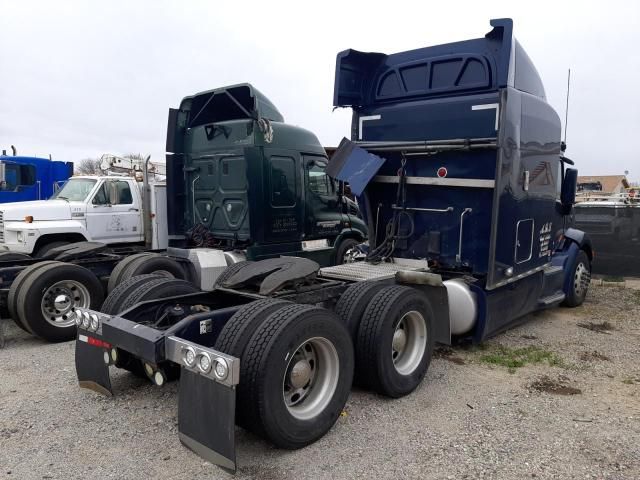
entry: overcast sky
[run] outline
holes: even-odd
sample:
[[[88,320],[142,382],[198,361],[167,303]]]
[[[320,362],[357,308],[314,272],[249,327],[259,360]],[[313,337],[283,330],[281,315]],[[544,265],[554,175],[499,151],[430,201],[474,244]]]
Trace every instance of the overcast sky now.
[[[389,53],[482,36],[490,30],[490,18],[512,17],[515,34],[536,65],[542,77],[549,100],[564,121],[567,68],[572,69],[567,155],[575,160],[582,174],[620,174],[629,169],[632,180],[640,180],[640,156],[635,142],[640,135],[640,8],[638,1],[562,2],[507,2],[363,1],[230,2],[202,1],[18,1],[0,0],[0,148],[8,150],[13,143],[20,153],[74,161],[108,152],[151,154],[153,159],[163,159],[168,107],[177,107],[182,97],[201,91],[234,83],[251,82],[275,103],[288,122],[313,130],[327,147],[349,134],[351,110],[332,110],[335,55],[346,48]]]

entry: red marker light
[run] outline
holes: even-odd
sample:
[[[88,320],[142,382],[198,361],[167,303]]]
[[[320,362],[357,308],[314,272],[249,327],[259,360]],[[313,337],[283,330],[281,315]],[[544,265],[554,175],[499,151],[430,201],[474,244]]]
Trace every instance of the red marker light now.
[[[440,167],[437,171],[437,175],[439,178],[443,178],[447,176],[448,172],[446,168],[444,167]]]
[[[93,337],[88,337],[88,339],[87,343],[90,345],[95,346],[101,348],[110,348],[111,346],[109,343]]]

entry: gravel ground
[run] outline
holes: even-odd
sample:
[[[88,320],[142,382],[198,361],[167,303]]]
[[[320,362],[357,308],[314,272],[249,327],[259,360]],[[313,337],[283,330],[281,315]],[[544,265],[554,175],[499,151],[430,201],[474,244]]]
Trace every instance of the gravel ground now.
[[[312,446],[293,452],[279,450],[238,428],[239,479],[322,478],[396,478],[457,479],[583,478],[640,479],[640,291],[610,287],[593,287],[582,308],[552,310],[530,316],[526,323],[501,335],[479,348],[439,349],[426,378],[417,391],[404,399],[392,400],[354,389],[345,411],[329,434]],[[145,478],[233,478],[181,446],[177,434],[177,384],[160,389],[123,372],[111,373],[118,396],[107,398],[77,387],[73,359],[73,343],[50,345],[29,337],[12,324],[7,324],[5,349],[0,350],[0,479]],[[535,346],[552,356],[538,363],[512,369],[483,361],[487,355],[502,351],[499,346],[513,348]],[[533,384],[541,385],[551,391],[537,391]],[[596,330],[582,328],[592,322]],[[605,332],[596,331],[606,321]]]

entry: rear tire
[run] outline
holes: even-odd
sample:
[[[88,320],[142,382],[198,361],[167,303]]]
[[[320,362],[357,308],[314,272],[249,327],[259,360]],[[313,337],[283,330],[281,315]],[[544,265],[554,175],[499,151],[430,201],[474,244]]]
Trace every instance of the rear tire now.
[[[571,279],[570,286],[564,301],[563,304],[568,307],[576,307],[582,304],[586,297],[591,277],[591,264],[589,259],[584,250],[580,250],[577,256],[571,271]]]
[[[54,263],[54,261],[44,261],[29,266],[23,269],[16,277],[12,283],[9,290],[7,300],[7,305],[10,316],[19,327],[28,333],[33,334],[22,321],[21,321],[17,312],[17,300],[18,294],[21,290],[22,286],[29,276],[40,269],[47,265]]]
[[[217,278],[214,282],[214,286],[222,286],[222,284],[245,266],[252,262],[248,261],[241,261],[226,267],[226,268]]]
[[[303,447],[321,438],[334,424],[342,411],[350,393],[353,374],[353,346],[347,331],[335,314],[325,309],[306,305],[293,304],[280,309],[270,315],[258,328],[247,346],[241,362],[240,382],[238,386],[238,405],[244,413],[242,426],[264,436],[280,448],[295,449]]]
[[[143,283],[136,288],[130,291],[128,295],[122,298],[120,306],[120,313],[132,308],[136,304],[144,301],[153,300],[200,292],[201,290],[191,283],[185,280],[177,279],[169,279],[160,277]]]
[[[136,261],[138,258],[150,256],[156,254],[149,252],[141,252],[143,253],[134,254],[126,257],[119,261],[115,266],[110,274],[107,289],[109,293],[115,289],[121,282],[120,276],[122,275],[126,268],[130,266],[132,262]]]
[[[358,329],[363,315],[373,297],[383,288],[390,285],[381,282],[371,281],[357,282],[346,289],[338,301],[335,308],[336,314],[340,317],[347,328],[355,345]]]
[[[120,283],[136,276],[148,274],[153,274],[164,278],[173,279],[186,279],[186,273],[182,266],[174,259],[161,255],[154,254],[140,257],[130,263],[119,276],[118,281]]]
[[[261,299],[244,305],[230,318],[222,329],[214,345],[214,349],[235,357],[242,359],[247,346],[252,336],[269,315],[292,303],[284,300],[266,299]],[[249,424],[244,417],[244,409],[239,406],[236,409],[236,420],[239,425]]]
[[[109,294],[102,305],[101,310],[104,313],[112,315],[116,315],[122,311],[121,304],[124,299],[134,290],[138,288],[139,286],[161,277],[151,274],[146,274],[133,277],[121,283],[112,291]]]
[[[176,279],[169,279],[152,275],[136,276],[126,282],[130,284],[119,293],[115,290],[109,295],[115,295],[110,306],[113,314],[119,314],[129,309],[138,303],[149,300],[152,300],[184,294],[195,293],[200,291],[198,288],[188,281]],[[143,364],[140,359],[125,351],[120,351],[116,367],[124,369],[141,378],[147,378]],[[165,372],[168,376],[167,380],[173,380],[177,373],[171,367]],[[116,294],[119,298],[115,298]]]
[[[76,308],[88,308],[96,310],[100,308],[104,298],[104,293],[102,285],[98,278],[89,270],[78,265],[59,262],[53,262],[38,270],[36,274],[29,275],[23,284],[17,296],[16,309],[18,316],[25,326],[34,334],[51,342],[57,342],[71,340],[76,336],[76,326],[72,315]]]
[[[356,368],[359,380],[365,386],[385,395],[396,398],[409,394],[417,387],[424,377],[429,366],[434,347],[434,340],[432,324],[433,320],[432,310],[426,296],[416,289],[404,286],[389,286],[379,291],[366,310],[359,328],[356,346]]]

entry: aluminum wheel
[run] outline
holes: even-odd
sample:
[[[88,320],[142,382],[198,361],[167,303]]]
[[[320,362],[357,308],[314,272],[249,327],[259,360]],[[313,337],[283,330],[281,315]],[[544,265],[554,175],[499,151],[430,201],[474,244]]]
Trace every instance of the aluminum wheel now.
[[[73,280],[64,280],[56,283],[51,286],[44,292],[41,303],[41,308],[43,316],[47,322],[57,327],[64,328],[74,325],[74,319],[72,314],[76,308],[89,308],[90,304],[90,295],[86,287],[82,284]]]
[[[582,297],[585,294],[590,282],[590,272],[583,262],[580,262],[577,266],[575,271],[574,282],[574,289],[575,293],[578,297]]]
[[[339,375],[339,358],[335,346],[327,338],[315,337],[306,341],[298,347],[288,362],[283,381],[283,395],[286,407],[291,415],[300,420],[307,420],[315,417],[323,411],[331,401],[337,387]]]
[[[396,325],[393,336],[391,354],[394,366],[398,373],[402,375],[409,375],[419,366],[426,351],[427,339],[427,329],[426,322],[422,314],[417,311],[409,311],[403,315]]]

